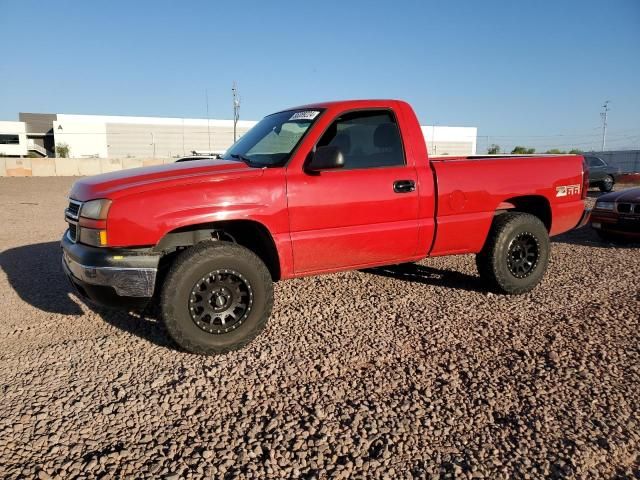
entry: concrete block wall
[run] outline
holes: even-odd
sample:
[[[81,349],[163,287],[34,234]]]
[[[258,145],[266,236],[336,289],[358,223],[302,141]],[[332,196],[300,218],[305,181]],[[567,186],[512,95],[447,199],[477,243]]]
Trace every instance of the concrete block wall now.
[[[67,161],[70,160],[74,160],[76,159],[59,158],[55,158],[54,161],[55,166],[56,176],[79,176],[79,166],[77,161]]]
[[[134,158],[112,159],[90,158],[16,158],[0,157],[0,177],[17,176],[88,176],[134,168],[172,163],[176,160],[172,158]]]
[[[166,162],[164,160],[160,159],[146,159],[144,160],[143,161],[143,166],[147,166],[162,165],[163,163],[171,163],[175,160],[169,159],[168,158]]]
[[[29,158],[5,158],[5,175],[10,177],[15,176],[32,176],[31,159]]]
[[[18,158],[0,157],[0,177],[69,177],[95,175],[102,173],[115,172],[131,168],[146,167],[171,163],[175,162],[175,158]]]
[[[32,176],[56,176],[56,172],[55,159],[45,158],[31,158]]]
[[[123,170],[122,160],[118,159],[100,159],[100,168],[102,173],[106,173],[116,171]]]
[[[136,168],[144,166],[143,165],[143,161],[140,159],[126,158],[124,159],[123,159],[121,164],[123,169]]]
[[[79,174],[82,176],[87,176],[94,175],[102,173],[101,168],[101,164],[100,159],[96,158],[90,158],[88,159],[69,159],[76,162],[77,162]]]

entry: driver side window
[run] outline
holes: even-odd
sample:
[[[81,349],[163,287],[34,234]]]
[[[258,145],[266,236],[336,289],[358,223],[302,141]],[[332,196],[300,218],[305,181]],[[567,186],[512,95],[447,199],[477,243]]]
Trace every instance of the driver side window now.
[[[384,110],[352,112],[342,115],[333,122],[318,142],[317,147],[334,146],[340,148],[345,160],[344,169],[354,169],[373,168],[404,165],[405,161],[401,137],[395,118],[391,112]]]

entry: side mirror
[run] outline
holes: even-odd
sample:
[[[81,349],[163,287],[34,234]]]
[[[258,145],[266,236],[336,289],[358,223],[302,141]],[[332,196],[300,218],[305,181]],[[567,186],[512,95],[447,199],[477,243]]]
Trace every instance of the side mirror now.
[[[325,146],[317,148],[306,168],[308,171],[315,172],[322,170],[341,168],[344,166],[344,157],[340,149],[335,146]]]

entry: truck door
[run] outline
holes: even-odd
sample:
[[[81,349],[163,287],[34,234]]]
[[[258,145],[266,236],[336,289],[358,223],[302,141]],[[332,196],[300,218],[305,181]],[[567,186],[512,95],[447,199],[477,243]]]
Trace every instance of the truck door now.
[[[402,261],[415,255],[418,243],[418,197],[416,171],[412,164],[408,165],[397,120],[394,113],[386,109],[371,109],[340,114],[321,135],[314,148],[330,145],[340,148],[345,161],[343,168],[310,173],[301,168],[287,169],[287,191],[290,227],[295,273],[303,273]]]

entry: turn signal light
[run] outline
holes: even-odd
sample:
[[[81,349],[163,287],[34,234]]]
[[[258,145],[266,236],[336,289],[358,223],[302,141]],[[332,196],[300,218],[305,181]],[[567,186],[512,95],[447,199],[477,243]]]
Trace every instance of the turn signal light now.
[[[87,245],[98,247],[103,247],[108,245],[107,231],[100,229],[94,229],[82,227],[80,230],[80,234],[79,241]]]

